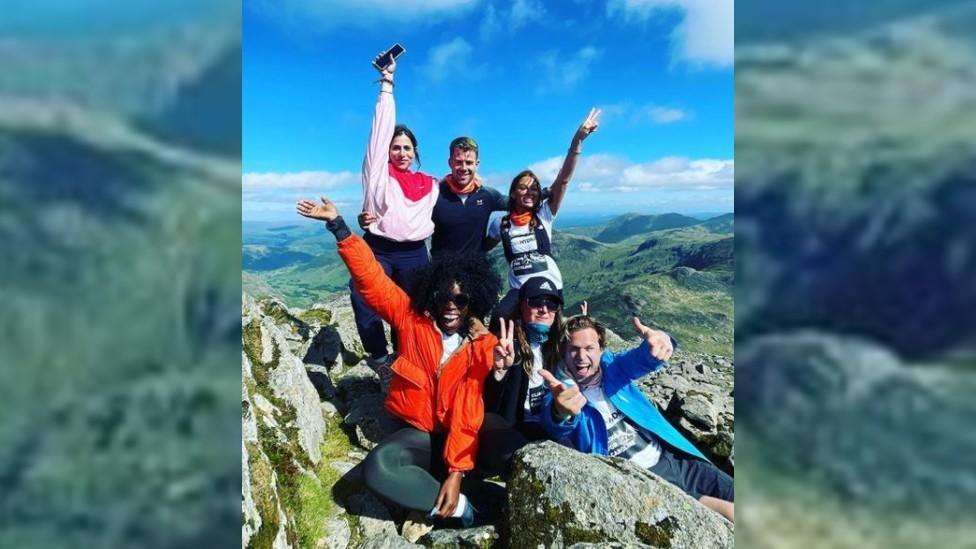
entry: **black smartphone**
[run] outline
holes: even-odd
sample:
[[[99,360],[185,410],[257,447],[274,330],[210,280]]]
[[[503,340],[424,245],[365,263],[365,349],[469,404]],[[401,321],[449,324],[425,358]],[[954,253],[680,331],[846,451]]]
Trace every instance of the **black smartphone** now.
[[[373,66],[382,71],[390,64],[390,55],[394,59],[398,58],[406,50],[398,43],[396,43],[376,59],[373,63]]]

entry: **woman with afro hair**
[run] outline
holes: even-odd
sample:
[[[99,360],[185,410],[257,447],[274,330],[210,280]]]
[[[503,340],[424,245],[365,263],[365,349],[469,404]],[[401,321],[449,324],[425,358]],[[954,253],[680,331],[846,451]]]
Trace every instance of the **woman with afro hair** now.
[[[371,490],[402,507],[445,518],[457,517],[464,526],[473,524],[475,510],[461,491],[462,476],[475,467],[478,433],[484,419],[483,386],[491,369],[512,364],[512,340],[501,341],[487,330],[482,321],[493,306],[501,282],[482,256],[439,256],[429,266],[415,273],[409,295],[388,278],[363,239],[351,233],[334,204],[324,197],[320,204],[305,199],[296,204],[299,215],[325,221],[327,229],[335,235],[339,253],[363,299],[397,332],[399,355],[392,365],[393,377],[384,407],[407,424],[373,449],[364,461],[364,481]]]

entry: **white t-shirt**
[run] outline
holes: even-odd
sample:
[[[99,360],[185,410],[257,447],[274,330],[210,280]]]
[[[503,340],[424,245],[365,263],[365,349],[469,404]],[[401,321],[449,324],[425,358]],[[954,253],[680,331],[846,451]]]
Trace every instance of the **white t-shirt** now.
[[[613,403],[606,399],[604,391],[601,387],[591,387],[582,391],[588,402],[596,408],[602,415],[607,429],[608,436],[607,447],[609,456],[625,458],[644,468],[652,467],[659,461],[661,454],[661,446],[654,435],[634,423],[616,408]]]
[[[509,266],[509,284],[512,289],[518,289],[527,280],[535,276],[544,276],[554,282],[557,289],[562,289],[563,285],[560,271],[553,258],[549,255],[545,255],[537,251],[537,243],[529,224],[522,226],[511,224],[509,232],[511,237],[511,246],[515,259]],[[555,217],[551,210],[547,199],[538,210],[537,216],[552,245],[552,227]],[[501,217],[492,220],[488,228],[488,238],[501,241]]]
[[[445,363],[450,356],[459,348],[463,340],[462,336],[458,332],[450,335],[442,334],[443,351],[441,359],[441,364]]]
[[[533,343],[531,347],[533,358],[532,374],[528,378],[527,392],[524,404],[523,422],[536,422],[540,421],[539,415],[542,408],[543,399],[548,390],[540,373],[543,368],[543,360],[541,346]]]

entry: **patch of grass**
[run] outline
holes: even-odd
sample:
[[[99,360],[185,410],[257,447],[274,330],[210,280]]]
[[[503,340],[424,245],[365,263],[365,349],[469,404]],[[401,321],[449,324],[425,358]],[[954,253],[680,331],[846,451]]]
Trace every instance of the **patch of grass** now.
[[[298,315],[299,320],[300,320],[307,324],[313,324],[326,325],[331,324],[332,316],[330,311],[323,309],[310,309],[302,312]]]
[[[326,417],[326,435],[321,447],[322,458],[314,472],[314,476],[300,474],[297,480],[297,489],[294,500],[295,508],[295,528],[300,547],[314,547],[317,541],[328,535],[326,520],[335,513],[337,500],[346,497],[342,490],[335,490],[341,478],[340,473],[330,465],[334,461],[348,459],[348,452],[354,449],[349,437],[342,428],[342,421],[338,416]],[[358,519],[347,517],[347,522],[353,535],[357,531]]]

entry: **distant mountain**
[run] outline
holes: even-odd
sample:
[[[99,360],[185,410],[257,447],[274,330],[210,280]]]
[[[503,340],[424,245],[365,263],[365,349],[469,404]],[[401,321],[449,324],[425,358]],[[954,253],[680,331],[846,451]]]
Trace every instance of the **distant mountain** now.
[[[728,356],[732,355],[733,313],[732,287],[734,279],[733,237],[711,232],[698,224],[690,226],[642,233],[616,243],[604,243],[588,238],[557,231],[554,240],[554,253],[563,275],[568,310],[574,313],[579,302],[589,300],[592,313],[606,321],[613,330],[625,337],[631,335],[630,316],[636,313],[649,322],[674,333],[689,349]]]
[[[612,219],[600,232],[596,234],[595,239],[602,242],[615,243],[635,235],[660,230],[678,228],[697,224],[701,221],[694,218],[674,213],[657,215],[649,215],[627,214]]]
[[[728,213],[711,218],[704,221],[699,224],[712,232],[730,234],[734,233],[734,213]]]

